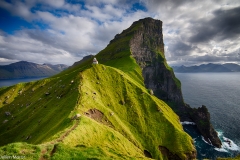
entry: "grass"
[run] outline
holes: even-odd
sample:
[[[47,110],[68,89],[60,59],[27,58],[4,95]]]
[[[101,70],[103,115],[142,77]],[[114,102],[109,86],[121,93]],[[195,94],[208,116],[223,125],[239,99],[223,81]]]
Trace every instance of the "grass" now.
[[[132,56],[129,46],[129,42],[134,33],[142,25],[136,22],[130,29],[126,30],[113,41],[103,50],[96,56],[100,64],[98,65],[91,65],[92,58],[82,64],[68,69],[50,78],[33,82],[25,83],[21,83],[13,86],[0,89],[0,115],[0,122],[8,120],[6,123],[0,123],[0,147],[0,155],[5,154],[23,154],[30,159],[38,159],[42,157],[46,159],[136,159],[147,159],[144,155],[144,150],[150,152],[153,157],[157,159],[166,159],[160,152],[158,146],[164,146],[183,159],[186,159],[186,153],[190,153],[195,150],[191,138],[183,129],[179,122],[179,118],[167,104],[149,93],[149,90],[145,88],[141,69]],[[104,121],[107,121],[113,125],[108,126],[104,123],[98,122],[85,115],[88,110],[93,108],[97,109],[104,114]],[[77,113],[81,114],[80,123],[75,123],[70,119]],[[161,53],[158,53],[166,68],[174,74]],[[12,116],[6,116],[4,112],[10,112]],[[180,82],[175,79],[176,84],[180,87]],[[26,152],[21,151],[25,146]],[[70,129],[76,124],[76,128]]]
[[[193,151],[194,147],[191,143],[191,138],[183,130],[178,117],[164,102],[149,94],[149,91],[144,87],[140,77],[132,77],[130,72],[124,72],[127,68],[123,68],[119,69],[99,64],[101,65],[90,65],[83,71],[80,66],[52,78],[34,82],[19,84],[12,87],[5,88],[2,93],[1,98],[13,91],[14,88],[14,94],[10,94],[14,97],[12,102],[8,104],[2,104],[1,111],[3,115],[5,111],[9,111],[15,118],[11,119],[6,123],[1,125],[1,145],[18,141],[39,144],[34,146],[42,148],[42,144],[47,144],[58,137],[66,131],[73,123],[70,119],[74,114],[79,113],[82,115],[79,125],[58,145],[56,153],[52,155],[48,151],[44,157],[55,159],[63,157],[86,157],[104,159],[103,157],[128,159],[140,159],[144,158],[143,150],[147,150],[156,158],[161,159],[163,158],[157,146],[165,146],[172,152],[184,158],[186,153]],[[99,109],[112,124],[112,128],[101,123],[95,121],[84,115],[85,112],[94,108]],[[132,64],[131,72],[136,68],[136,64]],[[20,96],[18,93],[19,89],[24,91]],[[3,116],[1,121],[9,117]],[[134,63],[131,58],[127,59],[132,63]],[[46,91],[51,94],[45,95]],[[75,81],[71,85],[71,80]],[[62,95],[60,99],[56,97]],[[113,112],[113,117],[109,114]],[[48,147],[54,147],[49,144]],[[30,139],[26,140],[29,135]],[[29,106],[25,105],[31,103]],[[17,130],[19,134],[16,135]]]
[[[1,147],[0,148],[0,157],[2,157],[1,159],[27,159],[25,160],[39,159],[40,157],[41,148],[38,146],[25,143],[14,143]],[[5,155],[5,158],[4,157]],[[16,158],[17,157],[19,158]]]
[[[77,102],[79,96],[78,87],[80,82],[79,73],[77,72],[72,72],[65,75],[60,75],[57,77],[41,80],[35,82],[25,83],[18,84],[14,86],[6,88],[1,91],[0,97],[1,101],[9,94],[8,104],[1,103],[0,114],[4,116],[0,116],[1,128],[0,138],[1,137],[0,145],[4,145],[13,142],[22,141],[31,143],[36,144],[40,143],[44,141],[49,137],[65,128],[71,124],[70,120],[68,117],[70,113],[74,108]],[[4,112],[10,112],[12,116],[6,116]],[[6,123],[1,123],[5,120],[9,121]],[[71,80],[75,80],[73,84],[71,84]],[[21,95],[18,91],[22,91]],[[47,92],[50,95],[46,95]]]
[[[103,112],[106,117],[113,125],[115,130],[129,139],[135,146],[140,148],[142,151],[146,149],[156,157],[160,158],[161,156],[158,150],[159,145],[167,147],[171,152],[178,154],[182,157],[184,157],[183,152],[186,153],[191,151],[195,148],[191,144],[191,139],[183,130],[178,117],[164,102],[149,94],[147,89],[141,85],[128,75],[120,70],[102,65],[97,65],[83,72],[83,78],[82,80],[83,84],[81,88],[81,100],[78,108],[79,112],[83,114],[91,108],[95,108]],[[75,139],[69,142],[69,144],[78,141]],[[101,143],[105,138],[101,139],[98,139]],[[114,116],[109,115],[113,111]],[[162,112],[159,112],[159,107]],[[95,138],[93,142],[97,141]],[[151,128],[147,127],[151,125]],[[124,105],[121,103],[124,102]]]

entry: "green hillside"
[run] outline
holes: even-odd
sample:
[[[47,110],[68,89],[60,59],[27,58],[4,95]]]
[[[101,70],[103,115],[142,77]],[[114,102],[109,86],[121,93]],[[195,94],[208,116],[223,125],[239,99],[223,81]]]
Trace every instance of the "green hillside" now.
[[[18,85],[0,89],[0,146],[0,155],[14,155],[25,156],[26,159],[137,159],[147,159],[151,157],[155,159],[194,159],[196,151],[193,142],[189,135],[183,131],[179,118],[167,104],[150,93],[150,92],[144,85],[144,80],[142,76],[140,67],[132,56],[128,44],[131,37],[135,31],[140,25],[136,23],[132,27],[124,32],[123,37],[119,37],[113,41],[102,51],[96,56],[100,63],[97,65],[92,65],[92,58],[79,65],[66,70],[59,74],[50,78],[33,82],[17,84]],[[76,118],[77,113],[82,116]]]
[[[1,125],[1,146],[13,142],[24,142],[38,144],[37,147],[42,148],[42,145],[50,143],[48,147],[53,146],[56,142],[51,143],[48,141],[53,141],[57,139],[76,123],[70,119],[78,112],[82,115],[76,127],[58,146],[60,151],[56,153],[56,157],[71,156],[71,152],[91,152],[105,152],[105,156],[114,158],[140,157],[144,157],[143,151],[146,150],[150,152],[153,157],[162,157],[158,149],[159,146],[164,146],[172,152],[184,157],[184,153],[190,152],[194,150],[190,137],[184,132],[177,116],[164,102],[149,94],[148,90],[122,71],[114,68],[103,65],[95,65],[81,72],[79,68],[69,73],[62,74],[57,77],[24,84],[20,84],[10,87],[1,90],[1,101],[5,100],[1,107],[1,114],[8,110],[13,116],[1,116],[1,121],[8,119],[9,121]],[[95,109],[101,112],[103,115],[96,118],[91,118],[91,109]],[[9,104],[4,104],[7,94],[11,96],[7,99]],[[97,157],[102,153],[97,153],[92,155]],[[17,94],[20,90],[24,90],[21,95]],[[85,156],[79,153],[75,156]],[[2,152],[6,146],[1,148]],[[24,105],[33,102],[28,106]],[[45,95],[48,91],[49,95]],[[72,79],[75,82],[71,83]],[[56,98],[61,95],[61,98]],[[25,139],[31,136],[28,140]],[[15,144],[17,146],[22,144]]]

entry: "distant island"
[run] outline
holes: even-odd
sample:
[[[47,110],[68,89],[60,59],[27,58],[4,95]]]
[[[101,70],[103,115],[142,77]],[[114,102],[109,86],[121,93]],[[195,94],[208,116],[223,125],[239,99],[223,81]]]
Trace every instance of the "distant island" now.
[[[232,63],[218,64],[208,63],[210,64],[203,64],[198,66],[194,65],[196,66],[183,66],[185,65],[179,66],[174,66],[172,67],[174,71],[174,72],[185,73],[191,73],[208,72],[240,72],[240,65]]]
[[[63,64],[51,65],[53,64],[38,64],[30,62],[24,61],[21,61],[7,65],[4,65],[0,66],[0,79],[9,79],[26,78],[45,77],[51,76],[60,72],[68,68],[68,66]]]

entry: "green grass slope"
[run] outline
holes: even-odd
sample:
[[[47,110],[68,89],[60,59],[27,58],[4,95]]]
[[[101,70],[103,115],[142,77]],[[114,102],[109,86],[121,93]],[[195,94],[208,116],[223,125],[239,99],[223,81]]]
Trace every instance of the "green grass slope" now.
[[[189,135],[184,132],[178,117],[167,104],[150,94],[148,90],[144,87],[144,82],[141,69],[132,56],[129,45],[129,41],[140,25],[139,23],[135,23],[130,29],[126,30],[113,41],[103,50],[96,56],[100,64],[98,65],[91,65],[92,59],[86,61],[80,65],[72,67],[50,78],[34,82],[18,84],[10,87],[0,89],[0,147],[0,155],[19,155],[24,156],[28,159],[148,159],[143,153],[147,151],[156,159],[168,159],[166,151],[162,153],[159,149],[159,147],[167,148],[171,153],[176,155],[182,159],[187,159],[189,154],[195,152],[193,141]],[[78,113],[82,115],[79,120],[71,120],[72,117]],[[5,112],[11,112],[10,116],[5,115]]]
[[[149,94],[147,89],[142,86],[129,76],[120,70],[102,65],[96,65],[82,73],[81,99],[77,111],[83,114],[89,110],[94,108],[101,111],[109,122],[113,125],[113,129],[126,137],[130,142],[143,151],[143,150],[147,150],[151,153],[153,157],[161,159],[163,158],[159,151],[158,146],[164,146],[167,148],[173,153],[179,155],[182,159],[186,158],[184,153],[191,153],[194,149],[191,138],[183,130],[178,117],[164,102]],[[70,144],[77,143],[87,145],[82,141],[82,136],[74,136],[71,140],[71,134],[66,139],[66,143]],[[95,136],[91,137],[91,132],[88,138],[87,144],[95,144],[97,140],[100,146],[106,141],[105,137],[97,137],[100,139],[95,139]],[[80,125],[79,125],[80,133],[85,129]],[[95,127],[95,132],[100,131]],[[120,147],[116,147],[115,150],[119,150]],[[103,125],[102,123],[97,125]]]
[[[0,90],[0,129],[1,127],[0,138],[1,138],[0,145],[3,145],[12,142],[26,142],[36,144],[42,142],[54,134],[60,131],[65,128],[71,124],[68,118],[69,114],[74,108],[77,102],[79,95],[78,87],[80,82],[79,81],[79,72],[71,72],[67,74],[61,74],[55,77],[28,83],[21,83],[10,87],[4,88]],[[9,116],[5,115],[5,112],[11,112]],[[72,79],[75,82],[71,83]]]
[[[12,142],[23,142],[32,143],[38,145],[32,145],[24,143],[9,144],[0,148],[0,153],[13,155],[17,154],[35,159],[39,159],[43,158],[47,159],[80,158],[85,159],[89,158],[104,159],[145,159],[144,150],[150,152],[153,157],[159,159],[167,159],[158,149],[159,146],[164,146],[184,160],[186,157],[185,153],[190,153],[195,150],[193,145],[191,137],[184,132],[177,116],[164,102],[149,94],[149,91],[137,81],[121,70],[100,64],[87,67],[84,71],[79,67],[74,68],[68,73],[64,72],[60,75],[52,78],[24,84],[20,84],[7,88],[1,89],[1,100],[8,95],[10,95],[8,104],[2,104],[1,109],[2,114],[8,110],[15,118],[8,121],[0,126],[5,132],[1,132],[1,141],[2,145]],[[91,109],[97,109],[103,113],[103,117],[97,120],[86,114]],[[78,123],[69,119],[77,113],[82,115]],[[29,102],[34,102],[27,107],[21,105]],[[60,93],[64,95],[59,100],[57,97]],[[74,129],[68,132],[72,125],[75,125]],[[18,92],[24,88],[24,90],[20,96]],[[32,137],[26,141],[26,136]],[[1,120],[7,119],[3,115]],[[35,158],[31,153],[36,153]],[[50,95],[44,95],[47,91]],[[18,125],[18,119],[22,119]],[[70,82],[74,79],[74,83]]]

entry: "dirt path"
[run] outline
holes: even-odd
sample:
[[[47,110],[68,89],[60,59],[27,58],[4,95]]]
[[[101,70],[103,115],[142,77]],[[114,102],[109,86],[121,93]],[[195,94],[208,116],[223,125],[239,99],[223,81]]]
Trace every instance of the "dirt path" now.
[[[73,127],[72,125],[72,128],[71,128],[62,135],[56,140],[54,141],[58,142],[62,142],[66,136],[68,136],[70,133],[72,131],[77,127],[80,122],[80,120],[76,120],[76,122]]]
[[[54,144],[54,146],[50,153],[51,158],[56,151],[57,149],[57,143],[61,142],[63,141],[65,137],[67,137],[70,133],[72,131],[79,125],[80,121],[81,120],[76,120],[75,124],[68,130],[59,137],[59,138],[49,142],[50,144]],[[43,156],[48,152],[46,148],[45,148],[43,149],[42,149],[40,158],[38,159],[41,160],[46,160],[48,159]]]

